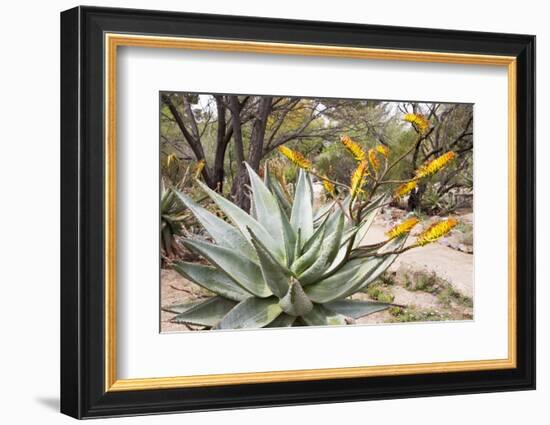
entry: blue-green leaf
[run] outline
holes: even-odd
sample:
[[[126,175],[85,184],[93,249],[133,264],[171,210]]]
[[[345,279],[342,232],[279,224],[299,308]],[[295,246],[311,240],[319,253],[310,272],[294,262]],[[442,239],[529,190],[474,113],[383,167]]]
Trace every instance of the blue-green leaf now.
[[[324,304],[324,306],[333,311],[342,315],[356,319],[389,308],[390,304],[370,301],[349,300],[338,300]]]
[[[183,323],[199,325],[211,327],[217,324],[233,307],[237,305],[235,302],[216,296],[209,299],[178,315],[171,319],[171,322],[178,323]]]
[[[330,215],[326,215],[319,225],[318,222],[316,229],[314,226],[314,232],[312,236],[308,240],[304,242],[302,251],[305,253],[313,244],[317,243],[318,239],[323,236],[327,235],[331,233],[331,229],[327,225],[327,223],[331,217]]]
[[[281,299],[279,303],[285,313],[294,316],[301,316],[308,313],[312,310],[313,306],[312,302],[308,298],[300,284],[296,279],[292,278],[290,284],[287,294],[283,297]]]
[[[295,316],[291,316],[285,313],[281,313],[277,318],[267,325],[266,324],[265,328],[276,328],[291,327],[294,323],[296,321],[296,317]]]
[[[186,278],[206,289],[231,300],[240,301],[253,295],[244,289],[226,274],[218,269],[200,264],[179,261],[173,264],[173,269]]]
[[[312,301],[319,303],[325,303],[346,297],[360,290],[374,280],[391,265],[397,256],[396,254],[365,258],[356,258],[349,261],[333,274],[305,288],[306,293]],[[392,241],[385,249],[388,251],[399,249],[403,246],[407,237],[403,236]]]
[[[344,227],[344,218],[342,213],[338,212],[339,216],[339,220],[335,231],[328,239],[324,240],[318,256],[312,265],[301,274],[298,277],[303,286],[316,282],[325,272],[336,256],[339,251]]]
[[[175,190],[174,192],[184,205],[185,204],[215,241],[218,245],[237,250],[252,260],[257,261],[254,249],[251,245],[239,230],[230,224],[221,219],[196,203],[190,198],[184,194]]]
[[[293,206],[292,209],[290,222],[296,233],[300,230],[301,232],[301,247],[313,234],[313,222],[312,199],[311,185],[308,180],[309,178],[303,170],[300,170],[298,181],[296,188]]]
[[[297,259],[293,263],[291,268],[293,272],[297,275],[301,274],[301,273],[312,265],[318,257],[324,240],[324,228],[322,226],[320,235],[315,239],[314,243],[310,245],[308,249]]]
[[[266,247],[280,259],[284,258],[284,252],[282,251],[280,246],[263,226],[251,216],[236,205],[231,202],[211,189],[206,185],[199,181],[199,185],[218,206],[239,229],[245,238],[250,242],[250,235],[248,234],[247,227],[251,228]]]
[[[252,197],[258,221],[265,229],[269,229],[274,238],[275,242],[279,242],[279,250],[284,252],[284,244],[283,246],[284,236],[282,218],[282,213],[275,198],[260,178],[250,166],[245,162],[246,167],[249,175],[252,189]]]
[[[251,229],[252,242],[256,251],[259,261],[262,275],[265,283],[270,289],[273,294],[280,298],[282,298],[286,293],[288,291],[291,273],[287,268],[282,265],[273,257],[262,243],[258,239]]]
[[[294,261],[295,249],[297,241],[297,235],[294,231],[292,227],[286,214],[282,211],[282,207],[280,205],[279,208],[281,215],[281,219],[283,227],[284,240],[284,244],[286,257],[286,264],[288,268]]]
[[[254,298],[250,298],[243,301],[238,304],[222,318],[222,320],[213,328],[218,329],[234,329],[261,328],[273,322],[282,312],[282,310],[278,303],[278,298],[271,297],[266,299]]]
[[[193,301],[185,303],[171,304],[173,305],[165,306],[161,307],[161,310],[172,313],[179,314],[183,313],[187,311],[193,307],[201,303],[202,301],[198,300],[200,301]]]
[[[303,321],[308,325],[313,326],[321,326],[342,325],[347,325],[346,317],[333,311],[318,304],[315,304],[313,309],[307,314],[302,317]]]
[[[260,268],[257,264],[251,261],[234,250],[226,248],[202,241],[185,239],[183,243],[186,247],[206,258],[209,262],[216,266],[242,287],[256,296],[264,298],[270,296],[272,293],[265,283],[262,276]]]

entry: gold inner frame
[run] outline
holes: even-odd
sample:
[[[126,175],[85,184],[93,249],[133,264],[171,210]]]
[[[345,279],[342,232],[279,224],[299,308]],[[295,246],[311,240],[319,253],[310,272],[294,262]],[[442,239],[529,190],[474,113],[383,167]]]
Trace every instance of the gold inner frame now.
[[[331,46],[185,38],[105,33],[105,41],[105,235],[105,391],[119,391],[244,384],[380,376],[491,370],[515,368],[517,363],[516,352],[516,146],[516,57],[482,55]],[[508,357],[504,359],[389,365],[260,372],[129,379],[118,379],[116,369],[117,356],[116,293],[116,267],[117,263],[116,248],[116,148],[117,50],[119,46],[238,52],[331,57],[419,62],[502,66],[507,68],[508,76],[508,297]]]

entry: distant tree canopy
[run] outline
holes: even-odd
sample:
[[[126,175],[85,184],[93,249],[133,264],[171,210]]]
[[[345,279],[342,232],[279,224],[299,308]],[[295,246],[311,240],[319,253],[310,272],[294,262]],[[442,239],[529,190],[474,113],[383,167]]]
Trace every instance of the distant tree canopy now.
[[[342,152],[339,137],[345,133],[366,147],[382,144],[399,153],[418,140],[410,159],[392,171],[396,178],[410,178],[419,165],[447,150],[454,150],[460,159],[442,175],[438,190],[441,195],[457,187],[464,187],[471,183],[472,120],[473,114],[471,105],[392,102],[363,100],[310,98],[270,96],[204,95],[181,93],[162,93],[161,98],[160,125],[162,155],[174,154],[182,161],[204,161],[205,165],[201,172],[205,184],[218,191],[229,193],[235,202],[247,211],[250,206],[247,192],[248,178],[244,165],[245,161],[258,172],[263,159],[272,157],[277,147],[287,144],[315,162],[318,169],[340,181],[348,178],[354,165]],[[408,112],[422,113],[432,123],[432,131],[419,139],[410,126],[403,125],[402,116]],[[409,198],[409,209],[421,209],[426,187],[420,186]]]

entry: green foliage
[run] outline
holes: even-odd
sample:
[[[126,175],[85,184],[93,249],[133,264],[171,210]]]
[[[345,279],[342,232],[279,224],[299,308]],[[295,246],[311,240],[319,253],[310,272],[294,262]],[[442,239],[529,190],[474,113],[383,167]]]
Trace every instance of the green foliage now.
[[[189,256],[189,252],[182,246],[179,240],[182,237],[194,228],[197,221],[191,210],[199,206],[188,197],[188,203],[182,202],[178,192],[188,185],[191,166],[183,167],[181,161],[173,154],[167,156],[161,164],[163,175],[161,180],[160,197],[160,245],[162,264],[165,266],[178,258]]]
[[[454,304],[461,305],[467,307],[473,307],[473,300],[457,291],[454,288],[449,282],[437,276],[435,272],[430,273],[421,271],[410,273],[405,274],[405,287],[411,291],[421,291],[435,295],[443,305],[448,307]]]
[[[392,303],[395,298],[391,290],[391,286],[395,284],[394,276],[390,273],[384,271],[379,277],[377,281],[367,287],[365,291],[370,298],[377,301],[388,303]]]
[[[320,174],[333,176],[334,180],[344,183],[348,183],[349,177],[357,165],[356,161],[350,156],[345,154],[343,145],[335,140],[335,142],[327,144],[320,155],[319,154],[316,160],[316,167]]]
[[[160,214],[161,218],[160,233],[161,237],[160,242],[161,253],[163,260],[176,258],[182,254],[182,248],[177,239],[178,236],[183,236],[186,224],[192,217],[189,211],[185,205],[179,201],[173,190],[167,186],[163,179],[161,186]]]
[[[267,169],[263,180],[248,166],[254,215],[249,215],[222,196],[202,184],[203,189],[225,214],[232,224],[221,220],[180,192],[175,192],[180,202],[188,208],[212,238],[213,243],[184,238],[184,246],[208,260],[209,266],[179,261],[175,263],[174,269],[188,279],[217,295],[182,311],[174,317],[173,322],[196,324],[215,329],[231,329],[285,326],[341,325],[351,323],[357,318],[388,308],[390,302],[358,301],[347,299],[350,295],[363,290],[382,275],[399,254],[394,253],[403,247],[406,236],[400,236],[359,257],[354,257],[348,249],[356,233],[364,234],[370,225],[383,198],[376,199],[359,222],[351,221],[336,203],[326,210],[322,218],[315,220],[319,213],[313,210],[310,177],[305,171],[300,171],[289,213],[284,210],[280,192],[273,190],[273,183]],[[165,310],[174,311],[175,307],[167,306]]]
[[[451,316],[447,313],[444,313],[434,309],[421,309],[414,306],[402,307],[394,306],[389,309],[389,311],[392,317],[390,322],[398,322],[402,323],[407,322],[415,322],[438,321],[450,320]]]
[[[382,302],[389,303],[394,302],[395,296],[382,285],[376,284],[378,285],[373,285],[369,286],[366,292],[371,299]]]

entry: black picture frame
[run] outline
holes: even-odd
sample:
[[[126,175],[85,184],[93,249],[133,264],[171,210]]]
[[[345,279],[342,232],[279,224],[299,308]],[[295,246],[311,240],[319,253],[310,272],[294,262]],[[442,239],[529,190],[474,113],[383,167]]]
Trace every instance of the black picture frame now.
[[[77,7],[61,13],[61,339],[61,412],[76,418],[82,418],[321,403],[535,389],[535,37],[528,35],[489,33],[245,17],[89,7]],[[104,32],[290,43],[513,56],[517,58],[517,298],[517,367],[512,369],[288,382],[111,392],[105,392],[104,287],[105,254],[104,227],[105,152],[102,141],[104,136]]]

